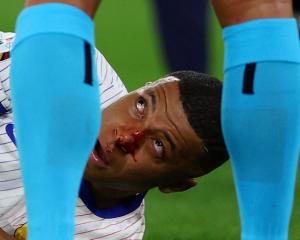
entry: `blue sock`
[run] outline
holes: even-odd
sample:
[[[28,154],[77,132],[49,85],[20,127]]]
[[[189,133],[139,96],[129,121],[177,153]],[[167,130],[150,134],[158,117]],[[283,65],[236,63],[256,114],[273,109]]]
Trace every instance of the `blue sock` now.
[[[252,21],[224,29],[225,51],[225,75],[222,105],[222,123],[225,140],[231,157],[241,216],[242,234],[242,240],[287,240],[289,223],[292,207],[297,166],[300,143],[300,50],[296,22],[292,19],[267,19]]]
[[[42,4],[25,9],[18,18],[16,34],[17,38],[12,53],[11,82],[13,107],[17,139],[17,144],[19,151],[25,191],[28,220],[29,240],[36,240],[73,239],[74,231],[74,211],[79,188],[84,168],[98,136],[100,121],[100,113],[99,94],[94,59],[93,21],[80,10],[69,5],[61,4]]]

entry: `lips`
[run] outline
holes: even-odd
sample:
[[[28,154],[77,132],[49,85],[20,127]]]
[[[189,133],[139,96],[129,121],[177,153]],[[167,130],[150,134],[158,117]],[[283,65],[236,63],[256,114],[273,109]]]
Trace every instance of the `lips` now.
[[[109,164],[107,156],[103,150],[103,149],[98,139],[95,145],[94,149],[91,154],[90,157],[89,161],[93,164],[101,168],[107,168]]]

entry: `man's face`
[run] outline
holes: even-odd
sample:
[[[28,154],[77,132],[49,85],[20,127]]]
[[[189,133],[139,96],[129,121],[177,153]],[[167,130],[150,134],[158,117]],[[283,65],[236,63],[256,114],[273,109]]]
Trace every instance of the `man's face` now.
[[[88,162],[85,173],[85,178],[94,185],[106,187],[126,191],[141,192],[157,186],[166,186],[175,184],[178,182],[191,177],[202,175],[200,167],[196,162],[197,157],[201,155],[203,147],[202,140],[198,137],[189,124],[179,98],[179,92],[178,81],[173,78],[163,79],[154,83],[137,90],[125,96],[105,109],[102,113],[102,124],[99,139],[101,146],[97,144]]]

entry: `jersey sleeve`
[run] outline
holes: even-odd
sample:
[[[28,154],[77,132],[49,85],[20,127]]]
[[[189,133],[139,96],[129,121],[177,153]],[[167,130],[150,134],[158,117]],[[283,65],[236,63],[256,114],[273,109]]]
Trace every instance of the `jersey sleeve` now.
[[[17,202],[2,216],[1,217],[1,229],[2,229],[7,233],[12,236],[14,236],[16,240],[21,240],[22,238],[20,237],[24,236],[24,231],[26,227],[27,221],[25,203],[24,197]]]
[[[107,61],[103,55],[96,49],[96,60],[97,72],[99,80],[99,84],[101,93],[101,108],[103,109],[105,108],[122,97],[128,93],[127,89],[118,75],[115,71]]]
[[[88,209],[80,199],[78,199],[76,207],[75,218],[75,227],[74,240],[94,240],[98,239],[107,240],[115,239],[124,240],[142,240],[145,230],[144,207],[144,201],[138,209],[124,216],[110,219],[104,219],[93,214]],[[26,236],[27,234],[27,221],[25,204],[24,199],[19,202],[5,214],[6,223],[2,225],[3,230],[14,237],[17,240],[27,240]]]
[[[10,60],[10,50],[11,52],[13,42],[15,38],[15,34],[13,33],[6,33],[0,32],[0,115],[2,115],[8,112],[11,112],[12,107],[11,104],[10,91],[9,74],[11,61]]]
[[[100,100],[101,104],[101,109],[105,108],[114,102],[128,93],[127,89],[118,75],[105,58],[100,52],[97,48],[95,52],[97,73],[98,75],[99,90],[101,94]],[[11,62],[10,57],[10,53],[15,37],[15,33],[8,33],[0,32],[0,116],[7,112],[11,112],[12,109],[10,93],[10,66]]]

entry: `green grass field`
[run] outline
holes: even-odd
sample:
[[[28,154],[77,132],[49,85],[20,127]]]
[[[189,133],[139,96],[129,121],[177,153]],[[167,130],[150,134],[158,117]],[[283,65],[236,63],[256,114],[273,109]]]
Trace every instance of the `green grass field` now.
[[[209,175],[198,180],[198,187],[184,193],[168,194],[163,194],[156,190],[152,190],[146,198],[146,229],[145,240],[238,240],[240,229],[237,204],[231,172],[230,164],[228,163]],[[124,81],[129,90],[133,90],[148,81],[154,80],[167,73],[167,69],[161,52],[157,33],[155,29],[155,21],[150,0],[133,0],[129,1],[119,0],[104,0],[96,19],[97,45]],[[208,35],[210,39],[210,73],[222,79],[222,42],[220,38],[220,30],[216,24],[216,20],[211,16],[211,25]],[[2,1],[0,19],[0,31],[14,31],[14,25],[16,17],[22,6],[22,1],[18,0]],[[299,176],[293,214],[290,231],[290,240],[300,240],[300,199]]]

